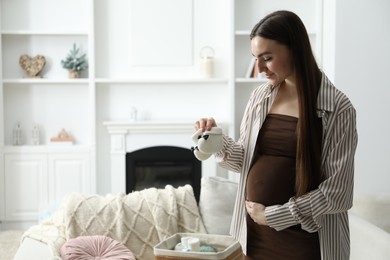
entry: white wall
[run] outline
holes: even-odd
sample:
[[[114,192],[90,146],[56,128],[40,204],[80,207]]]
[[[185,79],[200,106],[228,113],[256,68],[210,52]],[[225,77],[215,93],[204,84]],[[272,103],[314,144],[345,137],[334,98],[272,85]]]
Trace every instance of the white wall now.
[[[190,25],[192,33],[193,63],[189,65],[177,66],[166,64],[136,66],[129,63],[131,39],[128,35],[132,31],[131,22],[136,25],[137,18],[134,22],[129,14],[129,1],[115,1],[106,0],[95,2],[97,16],[98,18],[94,27],[99,28],[96,32],[97,65],[97,77],[125,78],[129,77],[152,78],[195,78],[199,76],[199,56],[201,48],[206,45],[215,48],[215,78],[227,78],[229,35],[228,10],[224,0],[202,0],[192,1],[193,17]],[[114,120],[123,121],[129,119],[131,106],[137,108],[139,121],[150,120],[184,121],[193,122],[201,116],[210,116],[210,112],[221,122],[227,122],[229,118],[228,110],[219,108],[229,107],[228,101],[227,82],[214,83],[210,84],[159,82],[161,83],[108,84],[98,84],[96,95],[97,107],[96,111],[97,133],[97,190],[100,195],[110,192],[110,139],[107,130],[101,122]],[[155,49],[161,52],[166,51],[168,43],[160,38],[156,38]],[[159,28],[160,24],[156,24],[153,18],[144,21],[146,28]],[[158,13],[169,15],[173,9],[167,5],[165,9],[161,7]],[[188,140],[189,149],[193,144],[189,135]],[[150,48],[139,51],[146,54]],[[148,29],[148,33],[153,35],[156,33]],[[179,40],[181,35],[175,35]],[[205,164],[212,164],[211,160]],[[137,17],[142,20],[142,16]]]
[[[390,191],[390,144],[390,140],[387,136],[390,132],[390,122],[386,120],[390,95],[390,84],[386,77],[390,72],[390,14],[390,1],[386,0],[323,0],[324,8],[323,67],[325,71],[339,89],[346,93],[350,98],[357,110],[359,141],[356,157],[355,194]],[[98,180],[98,192],[103,193],[108,192],[109,182],[109,166],[107,160],[109,153],[109,142],[106,130],[99,123],[97,132],[99,141],[97,158]],[[97,123],[119,116],[116,113],[112,114],[106,106],[102,106],[97,112]],[[105,94],[99,90],[97,97],[99,103],[105,104]],[[219,28],[223,28],[222,18]],[[214,41],[219,44],[224,41]],[[211,39],[215,40],[211,35]]]
[[[357,111],[357,121],[359,140],[356,156],[355,185],[355,194],[364,194],[376,192],[390,192],[390,123],[389,119],[390,87],[389,79],[390,69],[390,0],[344,0],[342,1],[334,1],[336,10],[335,17],[336,17],[334,71],[334,82],[336,86],[349,96]]]

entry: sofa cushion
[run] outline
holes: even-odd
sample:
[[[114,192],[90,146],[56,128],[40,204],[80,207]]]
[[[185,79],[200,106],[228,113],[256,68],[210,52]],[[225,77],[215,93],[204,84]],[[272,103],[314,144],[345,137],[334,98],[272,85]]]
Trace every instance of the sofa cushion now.
[[[352,212],[380,228],[390,233],[390,222],[389,218],[390,214],[390,193],[377,193],[375,194],[371,194],[355,195],[353,206],[350,211]]]
[[[32,259],[32,256],[34,256],[34,259],[55,259],[52,254],[50,247],[47,246],[47,243],[44,242],[30,237],[27,237],[22,240],[20,245],[14,257],[15,258],[8,258],[10,259],[17,260],[21,260]]]
[[[209,234],[229,235],[230,227],[234,207],[238,184],[234,182],[221,177],[214,176],[212,177],[203,177],[201,181],[201,191],[199,205],[199,209],[205,228]]]
[[[163,189],[150,188],[126,194],[121,193],[101,195],[93,194],[72,193],[67,195],[58,210],[54,212],[51,218],[29,228],[23,235],[23,239],[31,238],[46,244],[53,258],[60,259],[60,250],[63,244],[68,240],[82,236],[89,236],[100,235],[109,237],[123,244],[132,252],[136,259],[154,259],[153,247],[161,241],[176,233],[207,233],[201,218],[198,206],[191,186],[187,185],[175,188],[169,184]]]
[[[80,259],[91,260],[97,259],[126,260],[135,260],[133,253],[121,243],[109,237],[105,236],[95,235],[97,236],[83,236],[68,240],[61,248],[60,251],[62,259],[67,260],[76,260]]]
[[[349,211],[350,234],[351,252],[350,259],[355,260],[388,260],[390,253],[390,234],[369,222],[365,219]]]

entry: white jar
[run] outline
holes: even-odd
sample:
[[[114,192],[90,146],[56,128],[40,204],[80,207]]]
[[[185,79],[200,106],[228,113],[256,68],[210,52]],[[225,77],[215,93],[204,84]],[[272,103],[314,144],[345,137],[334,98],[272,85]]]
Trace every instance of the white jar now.
[[[213,48],[209,47],[210,46],[206,46],[202,48],[200,52],[200,70],[202,77],[206,78],[210,78],[213,77],[214,71],[214,53],[215,55]]]

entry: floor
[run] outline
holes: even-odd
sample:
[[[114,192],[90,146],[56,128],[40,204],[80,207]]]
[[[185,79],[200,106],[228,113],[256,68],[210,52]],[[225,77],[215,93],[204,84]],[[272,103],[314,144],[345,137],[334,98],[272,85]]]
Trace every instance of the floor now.
[[[16,230],[10,230],[6,231],[1,231],[0,234],[0,259],[3,260],[12,260],[19,246],[21,237],[24,231]]]

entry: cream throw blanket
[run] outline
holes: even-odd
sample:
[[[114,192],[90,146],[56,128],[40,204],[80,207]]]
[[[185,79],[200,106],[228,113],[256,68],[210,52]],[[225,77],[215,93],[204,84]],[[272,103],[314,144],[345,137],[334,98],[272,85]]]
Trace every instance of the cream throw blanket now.
[[[126,194],[110,195],[103,196],[74,193],[67,196],[59,210],[53,215],[51,219],[27,230],[23,237],[29,237],[39,240],[48,244],[54,256],[58,256],[60,248],[65,241],[78,236],[97,235],[105,235],[121,242],[130,249],[139,260],[143,259],[147,260],[154,259],[153,247],[161,241],[176,233],[206,233],[194,196],[192,187],[188,185],[177,188],[168,185],[163,189],[151,188]]]

